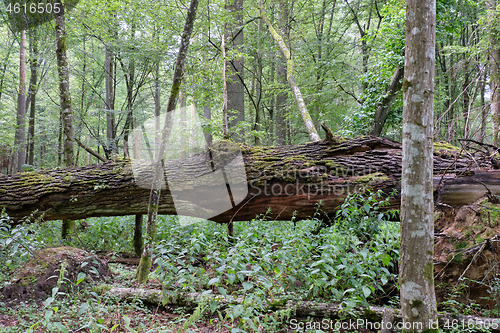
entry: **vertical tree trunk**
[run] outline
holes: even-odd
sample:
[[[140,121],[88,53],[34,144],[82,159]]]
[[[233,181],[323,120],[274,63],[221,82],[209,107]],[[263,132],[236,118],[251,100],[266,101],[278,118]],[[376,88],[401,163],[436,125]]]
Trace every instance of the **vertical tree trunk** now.
[[[127,84],[127,114],[125,123],[124,128],[124,155],[127,156],[129,155],[128,148],[129,134],[131,129],[133,117],[133,87],[135,80],[135,63],[134,59],[131,59],[129,65],[128,80],[126,80]]]
[[[261,130],[261,112],[262,90],[262,81],[263,71],[262,56],[258,52],[256,59],[256,63],[255,94],[256,98],[255,107],[255,119],[253,129],[257,134]],[[254,145],[261,145],[260,135],[254,135]],[[258,26],[258,36],[260,36],[263,29],[263,24],[261,19]],[[257,50],[261,49],[260,37],[257,42]]]
[[[19,61],[20,59],[19,74],[19,89],[17,101],[17,124],[15,132],[14,146],[13,163],[12,173],[22,172],[22,165],[26,163],[26,131],[25,127],[26,105],[26,30],[21,30],[20,53]]]
[[[403,332],[437,332],[437,314],[434,287],[433,256],[434,251],[433,194],[433,118],[434,96],[435,52],[436,0],[407,0],[406,17],[406,32],[405,65],[403,89],[403,151],[402,174],[401,217],[400,294],[402,317],[408,328]]]
[[[105,46],[105,92],[106,114],[106,136],[107,140],[106,151],[107,158],[117,154],[117,148],[115,140],[115,128],[114,105],[114,95],[113,70],[114,56],[109,46]]]
[[[227,62],[227,106],[229,122],[229,127],[231,134],[235,141],[239,142],[243,142],[244,138],[244,132],[242,127],[234,131],[233,129],[245,121],[245,97],[244,92],[245,90],[243,81],[244,79],[244,58],[236,54],[243,51],[244,36],[243,31],[243,0],[227,0],[226,7],[231,16],[231,20],[226,27],[226,44],[230,61]]]
[[[392,78],[388,88],[386,97],[384,97],[381,103],[377,108],[374,118],[373,126],[371,130],[370,134],[376,136],[380,136],[384,127],[387,118],[390,110],[391,104],[398,92],[402,86],[402,80],[404,72],[403,68],[398,66],[395,71]]]
[[[223,81],[223,102],[222,111],[223,128],[222,130],[223,136],[226,140],[229,136],[229,132],[228,113],[228,105],[227,82],[226,74],[227,62],[226,53],[225,38],[224,34],[222,37],[222,41],[221,45],[223,61],[222,75]]]
[[[29,91],[28,95],[30,98],[30,103],[29,101],[30,109],[28,131],[28,144],[27,148],[28,158],[28,165],[34,165],[34,141],[35,127],[36,105],[37,82],[38,78],[38,59],[37,36],[35,30],[33,29],[30,34],[30,78]]]
[[[147,281],[151,268],[153,252],[156,240],[156,230],[159,199],[161,193],[159,183],[160,175],[163,174],[162,161],[161,161],[165,147],[164,146],[168,137],[168,125],[169,113],[175,109],[183,75],[183,71],[197,10],[199,0],[192,0],[187,13],[186,20],[183,32],[181,36],[181,43],[175,66],[173,80],[168,102],[165,122],[158,150],[158,158],[155,162],[154,178],[152,184],[149,200],[145,242],[143,251],[136,274],[137,281],[142,284]]]
[[[276,144],[279,145],[285,145],[287,141],[286,119],[288,94],[285,88],[288,83],[287,80],[287,76],[286,67],[287,61],[283,53],[278,51],[278,56],[279,60],[276,65],[276,72],[278,84],[280,85],[280,90],[276,97],[275,122]],[[288,7],[285,0],[278,1],[278,18],[283,38],[289,40],[288,15]]]
[[[480,92],[481,117],[481,124],[480,141],[483,143],[486,135],[487,119],[488,114],[486,109],[485,96],[486,88],[485,90],[487,77],[486,70],[485,72],[481,79]]]
[[[65,24],[64,7],[61,1],[59,0],[61,11],[56,15],[55,20],[56,52],[59,85],[59,89],[61,113],[62,135],[63,161],[65,167],[73,166],[74,162],[73,143],[72,111],[71,106],[71,100],[69,82],[69,69],[67,61],[66,29]],[[74,232],[76,226],[75,221],[69,220],[63,220],[62,225],[62,235],[63,239],[69,238],[70,234]]]
[[[493,138],[493,145],[498,146],[500,145],[500,133],[499,135],[500,127],[500,39],[497,32],[498,16],[497,7],[498,3],[497,0],[488,0],[486,3],[488,11],[488,21],[490,25],[490,55],[489,53],[490,61],[490,85],[491,95],[490,110],[492,122]]]
[[[275,89],[272,89],[269,93],[269,98],[270,100],[268,109],[269,111],[268,120],[266,123],[267,133],[269,133],[269,141],[271,144],[275,142],[275,135],[276,131],[274,126],[275,122],[276,106],[276,100]],[[269,73],[269,77],[270,87],[275,87],[276,83],[275,75],[277,66],[275,56],[271,56],[271,60]]]
[[[204,113],[204,117],[209,123],[211,120],[211,109],[208,103],[208,101],[206,101],[206,103],[203,108]],[[212,134],[210,131],[206,131],[205,134],[206,145],[208,149],[208,147],[212,147],[213,139]]]
[[[134,249],[135,253],[137,256],[141,256],[143,249],[143,231],[142,233],[143,226],[143,215],[137,214],[139,215],[135,215],[135,225],[133,241]]]
[[[2,64],[3,66],[2,70],[0,70],[0,101],[2,96],[3,90],[3,85],[6,77],[7,71],[7,67],[10,63],[9,58],[10,60],[10,55],[14,47],[15,39],[16,38],[12,38],[8,37],[13,40],[12,41],[3,60]]]

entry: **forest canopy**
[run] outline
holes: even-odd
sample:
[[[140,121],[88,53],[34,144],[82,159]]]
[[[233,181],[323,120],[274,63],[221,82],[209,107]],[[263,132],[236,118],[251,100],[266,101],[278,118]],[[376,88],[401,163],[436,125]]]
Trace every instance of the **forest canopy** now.
[[[402,106],[402,70],[404,51],[405,1],[396,0],[385,1],[373,0],[318,1],[242,2],[204,1],[200,3],[187,59],[179,106],[194,105],[206,133],[218,140],[225,135],[235,140],[258,145],[295,144],[308,141],[308,135],[287,79],[287,61],[261,18],[262,12],[284,41],[293,62],[293,74],[313,123],[317,129],[322,122],[338,134],[353,137],[368,133],[401,140]],[[179,2],[107,1],[85,0],[71,3],[65,15],[67,57],[74,138],[83,144],[74,146],[75,165],[99,162],[98,158],[83,149],[83,145],[106,158],[116,154],[123,155],[125,141],[129,141],[130,132],[148,118],[165,111],[186,5]],[[435,114],[434,140],[459,145],[458,138],[493,142],[493,122],[488,109],[492,93],[491,86],[490,51],[496,26],[484,2],[439,0],[437,4],[437,20]],[[54,43],[55,20],[50,20],[26,30],[26,70],[25,74],[26,138],[16,143],[27,146],[26,169],[51,168],[63,164],[63,127],[60,109],[57,64]],[[13,25],[7,11],[9,1],[5,1],[0,36],[0,142],[3,159],[20,147],[15,147],[16,111],[20,91],[19,60],[22,32]],[[223,82],[227,85],[228,134],[224,134],[223,117]],[[374,118],[383,120],[378,129],[374,130]]]

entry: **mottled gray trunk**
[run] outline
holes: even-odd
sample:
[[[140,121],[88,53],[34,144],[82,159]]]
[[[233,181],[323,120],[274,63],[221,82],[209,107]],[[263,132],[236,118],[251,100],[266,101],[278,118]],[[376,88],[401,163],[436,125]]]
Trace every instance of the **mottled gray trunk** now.
[[[58,1],[62,10],[56,15],[55,20],[56,50],[57,66],[58,72],[61,115],[62,135],[63,163],[66,167],[74,165],[73,140],[72,115],[70,90],[69,83],[69,69],[67,61],[66,29],[65,24],[64,7],[60,0]],[[75,221],[69,220],[63,220],[62,227],[62,235],[63,239],[69,238],[71,233],[74,232],[75,226]]]
[[[482,76],[480,88],[480,94],[481,116],[481,124],[480,141],[483,143],[486,135],[487,121],[487,116],[488,116],[485,99],[487,74],[485,70],[485,72],[483,76]]]
[[[62,125],[63,133],[63,160],[65,166],[72,166],[74,162],[73,151],[73,138],[72,117],[71,100],[69,82],[69,69],[67,61],[66,29],[65,25],[64,8],[61,3],[61,12],[57,15],[55,20],[56,40],[56,50],[57,64],[59,83],[59,89]]]
[[[402,173],[401,216],[400,290],[400,300],[403,319],[408,328],[403,332],[418,332],[426,330],[437,332],[437,314],[434,287],[433,256],[434,251],[433,228],[433,119],[434,97],[435,54],[436,0],[407,0],[406,17],[406,34],[405,65],[403,89],[403,150]]]
[[[275,122],[276,144],[279,145],[285,145],[287,142],[286,133],[287,135],[287,128],[286,119],[287,107],[288,91],[285,89],[288,84],[287,79],[287,70],[286,68],[287,60],[282,52],[278,52],[278,58],[279,60],[276,65],[277,80],[280,86],[280,90],[276,97]],[[285,39],[289,40],[288,15],[288,7],[285,1],[279,1],[279,8],[278,17],[282,35]]]
[[[227,105],[229,124],[230,134],[235,141],[240,142],[244,142],[244,131],[242,127],[233,129],[245,121],[245,97],[244,92],[245,90],[243,81],[244,79],[244,58],[236,54],[243,52],[244,35],[243,34],[243,0],[227,0],[226,8],[231,15],[231,21],[226,27],[226,46],[228,59],[226,68],[227,74]]]
[[[107,141],[106,150],[106,154],[108,158],[113,155],[117,154],[117,147],[115,139],[116,134],[115,129],[114,102],[115,102],[113,77],[114,65],[114,56],[109,46],[105,46],[105,92],[106,114],[106,135]]]
[[[222,39],[221,46],[223,61],[222,73],[223,85],[223,93],[222,118],[223,126],[222,130],[223,136],[226,140],[229,136],[228,111],[228,103],[227,84],[226,71],[227,65],[226,50],[225,41],[225,37],[223,34]]]
[[[35,126],[36,104],[37,83],[38,77],[38,59],[37,36],[32,35],[36,33],[32,29],[30,36],[30,75],[29,94],[28,92],[30,109],[28,131],[28,143],[27,148],[28,162],[29,166],[34,164],[34,140]]]
[[[152,263],[152,257],[156,239],[156,230],[158,210],[161,196],[160,185],[159,187],[162,171],[162,158],[166,142],[169,135],[168,127],[170,118],[169,113],[175,109],[182,81],[185,62],[196,15],[199,0],[191,0],[191,2],[186,17],[186,21],[183,32],[181,36],[181,42],[175,66],[172,85],[167,105],[165,122],[158,150],[159,154],[158,158],[155,162],[154,178],[152,183],[152,187],[149,198],[147,219],[145,240],[142,255],[136,273],[137,282],[142,284],[147,281],[150,271]]]
[[[17,124],[15,132],[13,161],[12,173],[22,172],[22,165],[26,163],[26,152],[25,148],[26,138],[25,120],[26,112],[26,31],[22,30],[21,32],[19,66],[19,88],[17,102]]]
[[[204,116],[205,119],[209,124],[211,120],[211,109],[207,101],[203,108]],[[212,142],[213,140],[212,133],[208,130],[206,131],[205,132],[206,146],[208,147],[212,147]]]

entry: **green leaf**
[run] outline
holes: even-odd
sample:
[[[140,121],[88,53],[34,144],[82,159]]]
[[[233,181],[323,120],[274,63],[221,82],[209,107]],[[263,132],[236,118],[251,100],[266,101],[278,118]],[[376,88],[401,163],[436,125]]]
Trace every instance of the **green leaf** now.
[[[371,289],[369,287],[365,286],[362,287],[362,288],[364,296],[366,297],[364,298],[368,298],[369,297],[371,293]]]
[[[62,325],[63,324],[59,322],[55,322],[53,323],[56,328],[61,332],[65,332],[66,333],[68,332],[66,328]]]
[[[80,284],[83,280],[84,282],[84,280],[86,276],[86,274],[82,272],[80,272],[77,277],[77,280],[76,285]]]
[[[77,315],[80,317],[87,311],[88,307],[88,303],[86,302],[81,304],[78,312]]]
[[[244,293],[245,292],[253,288],[254,286],[254,284],[252,283],[247,282],[243,282],[242,284],[244,289]]]
[[[348,293],[354,292],[356,290],[354,288],[350,288],[346,290],[345,290],[343,294],[346,295]]]
[[[226,289],[222,287],[218,287],[217,290],[218,288],[219,293],[225,297],[226,299],[228,295],[227,296],[227,292]]]
[[[388,265],[391,261],[392,257],[388,254],[386,253],[384,254],[383,254],[381,258],[382,260],[382,262],[384,266],[388,266]]]
[[[210,286],[219,282],[220,280],[220,278],[216,277],[217,278],[212,278],[208,283],[209,287]]]
[[[385,276],[382,276],[381,279],[382,285],[383,285],[387,284],[388,280]]]

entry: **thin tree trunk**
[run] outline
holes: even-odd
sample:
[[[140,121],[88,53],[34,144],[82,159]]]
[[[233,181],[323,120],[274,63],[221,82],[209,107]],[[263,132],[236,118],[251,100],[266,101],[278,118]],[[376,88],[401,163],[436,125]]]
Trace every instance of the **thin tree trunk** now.
[[[15,132],[13,164],[12,173],[22,172],[22,165],[26,163],[26,131],[25,127],[26,105],[26,30],[21,30],[20,50],[19,83],[19,89],[17,101],[17,124]]]
[[[227,86],[226,73],[227,63],[226,54],[225,37],[223,34],[222,38],[221,49],[222,49],[223,63],[222,73],[223,83],[223,105],[222,109],[223,125],[223,137],[227,139],[229,137],[229,133],[228,110],[228,99]]]
[[[255,95],[256,95],[255,118],[253,129],[257,134],[254,137],[254,145],[260,145],[261,141],[260,137],[258,133],[261,128],[261,113],[262,91],[262,83],[263,69],[262,58],[261,54],[257,54],[256,62],[256,72]],[[260,36],[263,29],[263,23],[260,19],[258,29],[258,35]],[[260,43],[260,39],[258,39],[257,50],[261,49]]]
[[[3,60],[3,67],[1,71],[0,78],[0,101],[2,96],[3,90],[3,86],[5,79],[7,71],[6,69],[10,63],[9,59],[10,57],[10,55],[14,47],[14,44],[16,39],[15,38],[11,38],[12,40],[12,42],[9,47],[6,55],[4,59]]]
[[[293,61],[289,50],[285,44],[284,40],[275,30],[265,14],[263,8],[260,8],[261,13],[261,17],[266,23],[271,34],[280,48],[287,62],[287,79],[291,89],[295,97],[298,108],[305,125],[308,134],[311,141],[319,141],[320,139],[307,108],[302,96],[300,89],[297,84],[294,77],[293,72]]]
[[[128,148],[129,134],[131,129],[133,118],[133,87],[135,79],[135,62],[132,58],[130,61],[129,68],[127,90],[127,114],[125,123],[124,128],[124,156],[128,156],[129,153]]]
[[[403,332],[437,332],[437,314],[434,287],[433,257],[434,251],[433,186],[433,122],[435,59],[434,52],[428,52],[435,49],[436,7],[436,0],[407,0],[405,63],[403,90],[404,105],[403,110],[403,144],[401,208],[400,291],[401,312],[406,325]]]
[[[29,90],[30,102],[30,112],[29,116],[28,137],[28,145],[27,149],[28,155],[28,165],[34,165],[34,141],[35,127],[36,105],[36,100],[38,72],[38,58],[37,37],[35,31],[36,30],[32,30],[30,36],[30,73],[31,71],[30,78]]]
[[[61,112],[62,134],[63,160],[65,167],[74,166],[73,138],[72,115],[69,81],[69,69],[67,61],[66,29],[65,24],[64,7],[60,0],[58,1],[62,10],[56,15],[55,20],[56,50],[57,65],[58,73],[60,102]],[[68,239],[74,231],[76,226],[75,221],[71,220],[63,220],[62,225],[62,239]]]
[[[211,109],[207,101],[203,108],[204,113],[204,117],[208,123],[209,122],[211,121]],[[210,131],[206,131],[205,134],[206,146],[208,147],[212,147],[213,139],[212,133]]]
[[[141,256],[143,251],[143,247],[144,243],[143,238],[143,215],[139,214],[135,216],[135,221],[133,241],[134,249],[135,253],[137,256]]]
[[[114,105],[114,84],[113,82],[114,56],[109,46],[105,46],[105,92],[106,114],[106,136],[107,140],[106,151],[107,158],[117,154],[117,148],[115,140],[115,128]]]
[[[402,67],[398,66],[395,71],[386,92],[387,95],[384,97],[381,103],[377,108],[374,118],[374,122],[370,134],[376,136],[380,136],[384,127],[390,108],[392,102],[401,88],[404,71]]]
[[[286,68],[287,60],[282,52],[278,51],[278,61],[276,65],[276,72],[278,84],[280,85],[280,90],[276,97],[275,122],[276,144],[279,145],[285,145],[287,142],[287,118],[286,120],[288,93],[285,90],[287,83],[288,85]],[[289,40],[288,15],[288,8],[285,1],[280,1],[278,4],[279,11],[278,12],[278,16],[283,37]]]
[[[227,24],[225,36],[226,45],[229,52],[228,56],[230,60],[226,62],[227,70],[227,107],[229,122],[228,126],[232,136],[236,142],[244,142],[244,132],[243,127],[235,128],[237,126],[241,126],[245,119],[245,108],[244,81],[244,59],[237,54],[243,51],[244,36],[243,31],[243,0],[227,0],[226,8],[232,16],[231,23]]]
[[[483,143],[486,135],[487,121],[488,112],[487,114],[487,112],[485,98],[487,74],[486,70],[481,80],[480,90],[480,94],[481,116],[481,128],[480,141]]]
[[[136,274],[137,281],[142,284],[147,281],[150,271],[152,263],[152,257],[156,239],[156,225],[161,192],[160,179],[163,171],[162,164],[163,153],[165,149],[165,145],[169,135],[169,113],[175,109],[180,88],[182,81],[184,66],[196,15],[199,0],[191,0],[190,6],[187,13],[185,26],[181,38],[181,43],[175,66],[173,81],[167,106],[165,123],[163,129],[158,151],[158,158],[154,166],[153,180],[150,195],[148,209],[148,215],[146,227],[146,234],[144,248]]]
[[[500,71],[500,39],[498,36],[496,25],[498,23],[497,16],[497,7],[498,3],[497,0],[488,0],[486,2],[488,13],[490,28],[490,85],[491,95],[490,110],[492,122],[493,138],[493,145],[500,146]]]

